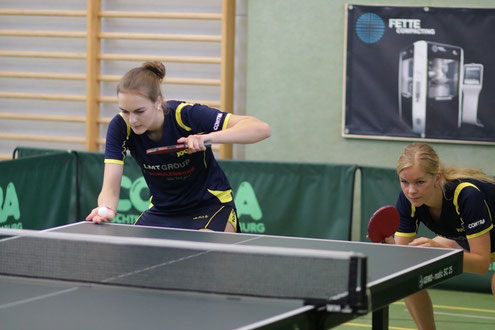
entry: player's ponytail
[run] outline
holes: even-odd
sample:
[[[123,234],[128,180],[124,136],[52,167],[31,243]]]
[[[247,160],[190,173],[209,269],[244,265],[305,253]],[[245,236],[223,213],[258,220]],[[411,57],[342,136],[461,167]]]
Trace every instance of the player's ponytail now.
[[[163,63],[158,61],[149,61],[151,62],[146,62],[142,64],[142,68],[146,70],[148,70],[155,74],[160,81],[162,81],[166,75],[166,69]]]
[[[442,169],[442,173],[446,181],[453,181],[461,179],[475,179],[481,181],[495,183],[495,179],[487,175],[479,169],[473,168],[451,167],[446,167]]]
[[[166,70],[164,64],[157,61],[147,62],[140,66],[141,67],[134,68],[129,71],[122,77],[117,86],[117,93],[136,93],[148,98],[154,102],[160,97],[162,97],[161,88],[161,83],[166,74]]]

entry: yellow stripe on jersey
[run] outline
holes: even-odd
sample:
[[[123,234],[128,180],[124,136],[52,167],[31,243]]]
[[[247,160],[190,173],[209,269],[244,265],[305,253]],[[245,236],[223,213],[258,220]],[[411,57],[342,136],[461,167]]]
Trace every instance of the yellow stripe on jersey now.
[[[130,125],[125,120],[123,116],[123,113],[121,112],[118,114],[123,118],[125,123],[126,123],[126,140],[129,139],[131,130]]]
[[[113,164],[124,165],[124,161],[123,160],[109,159],[105,159],[104,162],[106,164]]]
[[[415,214],[415,210],[416,212],[415,207],[415,206],[411,204],[411,217],[413,218]]]
[[[461,191],[466,187],[471,186],[478,190],[479,191],[478,187],[471,183],[465,182],[460,184],[456,187],[454,194],[454,198],[453,202],[456,209],[456,213],[459,215],[460,215],[458,202],[458,198]]]
[[[228,219],[228,222],[231,223],[231,224],[236,231],[237,231],[237,219],[236,212],[233,210],[232,209]]]
[[[125,120],[122,112],[119,113],[119,114],[122,118],[124,121],[126,125],[126,138],[122,143],[122,162],[125,160],[126,156],[126,149],[125,144],[127,140],[128,142],[131,132],[131,128],[127,121]]]
[[[470,239],[478,237],[488,232],[493,228],[493,223],[490,227],[480,232],[470,235],[466,235],[466,238]]]
[[[232,114],[230,113],[228,113],[225,118],[224,122],[222,126],[222,130],[225,130],[227,128],[228,122],[230,119]]]
[[[212,215],[210,219],[205,226],[204,229],[207,229],[209,225],[213,219],[225,206],[226,205],[224,205],[219,208],[221,209],[219,209]]]
[[[141,215],[134,221],[133,225],[136,225],[139,220],[143,214],[142,212]]]
[[[231,189],[224,191],[216,191],[208,189],[209,192],[219,199],[221,203],[225,203],[229,202],[233,200],[232,194],[232,190]]]
[[[412,233],[408,233],[396,232],[395,235],[401,237],[406,237],[408,238],[417,236],[415,232]]]
[[[193,104],[189,103],[181,103],[181,104],[177,106],[175,115],[177,123],[178,123],[180,127],[181,127],[187,131],[191,131],[192,129],[183,123],[181,115],[181,110],[182,112],[183,107],[188,105],[193,106]]]
[[[492,223],[493,223],[493,221],[490,209],[487,204],[485,200],[484,199],[484,203],[487,209],[489,217]]]

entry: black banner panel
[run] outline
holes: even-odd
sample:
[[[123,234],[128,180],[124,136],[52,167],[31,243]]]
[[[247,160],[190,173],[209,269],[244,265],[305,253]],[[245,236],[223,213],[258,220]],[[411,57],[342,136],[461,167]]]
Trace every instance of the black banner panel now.
[[[495,93],[491,92],[495,86],[495,47],[493,47],[495,26],[495,9],[475,9],[459,8],[367,6],[347,5],[347,42],[345,87],[346,91],[343,130],[343,137],[357,137],[430,140],[452,142],[495,143]]]

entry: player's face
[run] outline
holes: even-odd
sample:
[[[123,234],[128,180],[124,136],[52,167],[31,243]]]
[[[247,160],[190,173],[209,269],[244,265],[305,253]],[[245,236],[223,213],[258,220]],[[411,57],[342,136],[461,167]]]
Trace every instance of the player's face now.
[[[119,107],[122,112],[124,118],[136,135],[137,134],[142,134],[148,131],[158,130],[161,123],[159,120],[159,116],[161,104],[161,100],[157,100],[157,102],[153,102],[147,98],[138,94],[132,93],[118,93],[118,99]]]
[[[438,180],[437,176],[423,172],[417,165],[403,169],[399,174],[401,188],[404,194],[414,207],[418,207],[424,204],[431,206],[435,199],[435,184]]]

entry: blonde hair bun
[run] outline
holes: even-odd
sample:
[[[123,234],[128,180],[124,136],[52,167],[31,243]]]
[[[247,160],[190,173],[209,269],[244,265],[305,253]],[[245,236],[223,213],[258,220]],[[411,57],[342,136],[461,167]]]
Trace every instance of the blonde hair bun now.
[[[158,61],[147,61],[149,62],[145,62],[142,66],[143,68],[152,72],[161,80],[166,76],[166,70],[165,66],[162,62]]]

